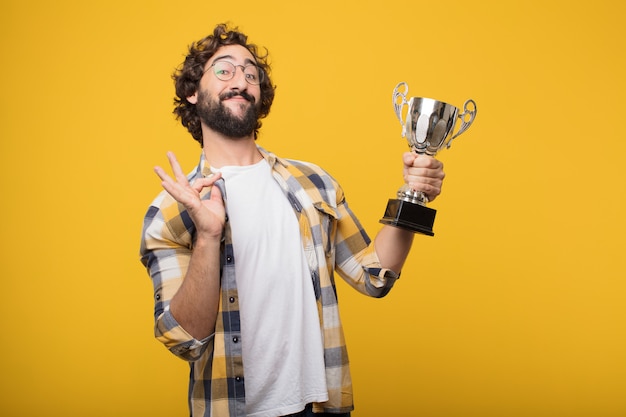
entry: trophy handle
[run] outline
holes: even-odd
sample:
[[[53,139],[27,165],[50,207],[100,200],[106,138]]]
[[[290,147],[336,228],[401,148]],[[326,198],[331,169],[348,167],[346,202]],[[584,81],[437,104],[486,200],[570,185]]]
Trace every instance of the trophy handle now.
[[[458,132],[451,137],[447,144],[448,149],[451,145],[452,140],[459,136],[469,128],[473,122],[475,118],[477,112],[477,108],[475,102],[469,98],[464,104],[464,112],[456,116],[461,120],[462,124]],[[465,117],[469,117],[468,121]]]
[[[406,137],[406,126],[402,114],[404,106],[408,104],[406,97],[408,93],[408,84],[405,82],[399,82],[393,91],[392,98],[392,102],[394,109],[396,115],[402,126],[402,137]],[[399,91],[401,89],[404,91]]]

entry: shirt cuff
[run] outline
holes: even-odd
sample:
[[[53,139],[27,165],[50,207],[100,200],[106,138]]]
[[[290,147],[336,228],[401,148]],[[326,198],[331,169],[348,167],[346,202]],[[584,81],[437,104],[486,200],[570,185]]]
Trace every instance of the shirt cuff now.
[[[197,360],[202,354],[214,338],[214,333],[200,340],[193,337],[178,323],[171,313],[168,305],[162,314],[157,320],[155,327],[155,336],[161,342],[175,355],[185,360],[192,361]]]

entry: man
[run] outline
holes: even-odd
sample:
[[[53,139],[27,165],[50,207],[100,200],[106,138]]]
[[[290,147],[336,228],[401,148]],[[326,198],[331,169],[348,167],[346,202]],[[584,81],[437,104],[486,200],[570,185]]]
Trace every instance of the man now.
[[[178,356],[190,362],[189,406],[192,416],[283,416],[287,415],[348,416],[353,409],[351,381],[334,280],[335,271],[356,290],[373,297],[384,297],[395,283],[412,244],[413,233],[384,225],[372,242],[348,206],[341,187],[329,174],[311,163],[283,159],[255,145],[261,119],[267,115],[275,95],[266,58],[255,45],[249,44],[244,34],[219,24],[210,35],[190,47],[184,65],[174,74],[177,95],[175,113],[203,148],[199,166],[186,177],[172,152],[167,154],[174,178],[159,167],[154,168],[165,190],[154,200],[145,217],[140,256],[154,283],[156,337]],[[403,154],[405,181],[414,189],[424,191],[432,201],[440,192],[444,175],[441,163],[431,157]]]

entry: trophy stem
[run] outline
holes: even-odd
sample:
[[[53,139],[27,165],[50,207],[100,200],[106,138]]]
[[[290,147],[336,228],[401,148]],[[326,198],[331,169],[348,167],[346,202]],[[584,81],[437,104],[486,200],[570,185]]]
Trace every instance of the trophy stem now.
[[[412,203],[423,205],[426,205],[429,201],[428,197],[424,193],[420,191],[416,191],[412,189],[407,185],[405,184],[398,190],[397,195],[398,199]]]

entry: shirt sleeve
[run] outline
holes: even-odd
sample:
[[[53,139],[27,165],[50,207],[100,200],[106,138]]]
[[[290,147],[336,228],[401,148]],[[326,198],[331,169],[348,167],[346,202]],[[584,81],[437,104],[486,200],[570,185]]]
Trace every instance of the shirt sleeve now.
[[[343,192],[338,188],[337,197],[338,201],[337,208],[337,225],[335,239],[335,267],[337,272],[346,282],[363,294],[378,298],[383,297],[389,293],[398,278],[399,274],[389,269],[382,268],[373,243],[343,197]]]
[[[201,340],[195,339],[177,322],[171,313],[169,307],[170,301],[180,287],[187,271],[192,251],[192,237],[188,228],[177,226],[184,225],[186,212],[181,211],[179,206],[175,202],[169,201],[167,197],[160,196],[149,209],[144,219],[140,253],[141,261],[146,268],[152,280],[154,292],[154,299],[155,337],[162,343],[175,355],[185,360],[192,361],[198,359],[206,349],[213,342],[213,335]]]

